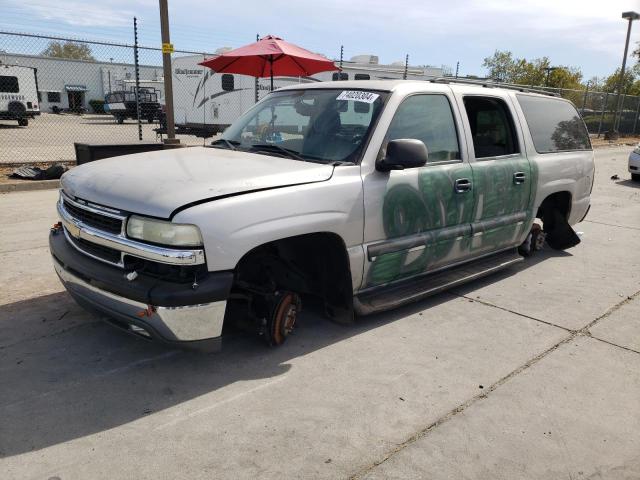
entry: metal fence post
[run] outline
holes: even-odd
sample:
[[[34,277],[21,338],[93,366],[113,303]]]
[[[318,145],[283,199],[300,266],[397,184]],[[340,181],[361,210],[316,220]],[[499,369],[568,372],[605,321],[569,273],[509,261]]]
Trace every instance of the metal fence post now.
[[[583,98],[582,111],[582,115],[584,115],[584,111],[586,107],[586,104],[589,91],[589,82],[587,82],[584,95]]]
[[[259,82],[258,77],[255,77],[254,82],[254,87],[255,91],[254,92],[255,98],[255,102],[256,104],[259,100]],[[256,34],[256,42],[260,40],[259,34]]]
[[[136,101],[137,124],[138,128],[138,138],[141,142],[142,138],[142,126],[141,122],[140,99],[140,87],[139,64],[138,39],[137,30],[137,19],[138,18],[134,17],[134,57],[135,79]]]
[[[601,130],[605,113],[608,101],[609,92],[608,94],[608,91],[605,95],[604,101],[603,102],[602,111],[599,123],[597,137],[599,138],[601,134]]]
[[[638,101],[635,116],[634,118],[633,129],[631,133],[634,134],[636,133],[636,129],[637,125],[638,117],[640,114],[640,98],[639,96]]]

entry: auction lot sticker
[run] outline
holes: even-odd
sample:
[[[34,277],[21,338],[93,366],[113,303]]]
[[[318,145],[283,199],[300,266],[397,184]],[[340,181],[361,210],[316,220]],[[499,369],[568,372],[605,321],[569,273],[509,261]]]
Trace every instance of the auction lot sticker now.
[[[379,96],[379,94],[363,91],[342,91],[336,100],[349,100],[367,103],[373,103]]]

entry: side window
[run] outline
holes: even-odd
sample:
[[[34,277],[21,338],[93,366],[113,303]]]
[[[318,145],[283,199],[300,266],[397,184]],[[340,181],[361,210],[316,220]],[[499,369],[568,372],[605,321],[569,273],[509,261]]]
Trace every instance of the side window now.
[[[458,138],[453,113],[449,101],[445,95],[433,94],[423,95],[413,95],[404,100],[396,112],[388,130],[386,141],[398,139],[417,139],[424,142],[429,152],[429,163],[434,162],[461,159]]]
[[[471,129],[475,154],[475,158],[486,158],[514,154],[519,152],[517,137],[512,116],[507,106],[503,100],[497,98],[469,96],[464,98],[464,103]]]
[[[575,107],[567,101],[552,98],[518,94],[517,98],[522,109],[530,131],[536,151],[540,153],[549,153],[563,151],[592,149],[587,130]]]
[[[336,72],[332,74],[332,81],[344,80],[348,80],[348,74],[343,72]]]
[[[0,76],[0,92],[13,93],[18,93],[19,89],[18,78],[14,76]]]
[[[231,74],[223,74],[221,78],[221,82],[222,90],[225,91],[233,91],[234,89],[234,76]]]

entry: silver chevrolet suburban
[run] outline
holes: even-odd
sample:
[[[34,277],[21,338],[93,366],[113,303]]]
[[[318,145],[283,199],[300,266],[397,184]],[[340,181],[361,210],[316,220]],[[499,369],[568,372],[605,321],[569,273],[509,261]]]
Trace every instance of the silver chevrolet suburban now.
[[[330,82],[291,86],[271,93],[242,116],[209,146],[174,149],[106,159],[74,168],[63,176],[58,207],[60,220],[51,231],[50,247],[56,272],[75,301],[138,336],[180,345],[207,348],[218,346],[225,326],[236,325],[263,336],[270,345],[281,345],[293,329],[303,300],[316,298],[328,318],[347,324],[356,316],[389,309],[510,266],[540,247],[543,237],[551,248],[566,249],[580,242],[571,227],[587,215],[594,176],[594,156],[585,126],[574,106],[566,100],[524,89],[508,89],[435,80]]]

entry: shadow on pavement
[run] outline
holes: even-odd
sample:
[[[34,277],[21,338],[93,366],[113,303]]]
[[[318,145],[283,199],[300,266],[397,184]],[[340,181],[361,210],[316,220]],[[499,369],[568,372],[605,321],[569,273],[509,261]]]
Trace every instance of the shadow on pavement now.
[[[67,309],[76,312],[79,319],[73,319],[71,327],[61,325],[58,332],[19,314],[15,304],[0,307],[0,313],[12,312],[10,321],[28,321],[32,327],[29,339],[0,349],[0,369],[2,380],[0,392],[0,458],[37,450],[117,427],[143,417],[240,382],[280,377],[291,369],[289,361],[450,299],[450,295],[445,294],[390,312],[359,319],[353,325],[341,326],[322,319],[318,309],[310,308],[303,312],[294,336],[280,348],[267,348],[260,338],[244,334],[232,334],[224,338],[222,351],[213,355],[170,349],[132,336],[102,322],[77,307],[65,292],[32,299],[28,304],[21,302],[27,315],[42,316],[47,310],[56,309],[55,317]]]
[[[640,182],[628,179],[624,180],[618,181],[615,181],[616,185],[618,185],[635,188],[640,188]]]
[[[0,457],[6,457],[44,448],[111,429],[137,420],[147,415],[180,405],[185,402],[241,382],[280,377],[291,369],[290,361],[341,341],[361,334],[455,298],[451,293],[444,293],[391,311],[360,318],[353,325],[341,326],[325,320],[318,309],[312,307],[304,310],[294,336],[280,348],[267,348],[258,337],[245,334],[232,334],[225,337],[222,351],[213,355],[170,349],[123,333],[79,308],[65,292],[0,307],[0,316],[6,321],[25,322],[29,327],[29,338],[10,346],[0,348],[0,372],[3,378],[0,393]],[[567,256],[571,254],[547,250],[517,266],[460,288],[456,292],[469,292],[488,284],[499,281],[553,256]],[[38,320],[49,315],[61,321],[56,327]],[[60,319],[60,312],[70,311],[72,318]]]

